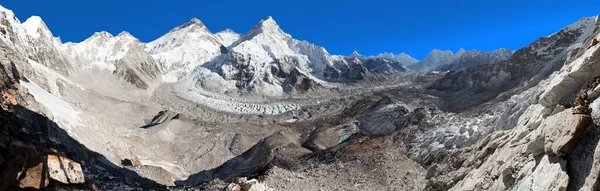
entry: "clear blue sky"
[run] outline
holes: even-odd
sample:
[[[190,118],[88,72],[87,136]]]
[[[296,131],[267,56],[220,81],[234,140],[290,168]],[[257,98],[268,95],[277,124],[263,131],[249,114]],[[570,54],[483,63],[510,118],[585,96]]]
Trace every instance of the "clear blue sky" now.
[[[500,1],[484,0],[437,0],[396,1],[373,0],[363,1],[347,0],[343,1],[309,0],[290,1],[274,0],[170,0],[166,1],[150,0],[109,0],[95,1],[73,0],[4,0],[0,4],[13,10],[22,22],[32,15],[40,15],[56,36],[60,36],[65,41],[82,41],[97,31],[107,31],[115,35],[122,31],[128,31],[143,41],[147,42],[157,38],[174,27],[184,23],[195,16],[203,21],[211,31],[216,32],[229,28],[241,33],[245,33],[262,18],[271,15],[285,31],[295,38],[308,41],[323,46],[332,54],[348,54],[357,49],[361,54],[370,55],[382,52],[407,53],[422,60],[432,48],[456,51],[460,48],[483,50],[487,51],[502,47],[517,49],[526,45],[542,36],[548,35],[585,16],[593,16],[600,13],[600,5],[597,0],[504,0]]]

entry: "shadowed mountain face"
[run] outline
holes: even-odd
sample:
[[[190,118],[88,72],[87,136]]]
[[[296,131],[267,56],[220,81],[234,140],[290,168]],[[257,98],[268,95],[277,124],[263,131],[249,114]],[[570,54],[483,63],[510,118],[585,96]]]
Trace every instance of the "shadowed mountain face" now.
[[[0,190],[19,187],[23,180],[18,178],[17,174],[23,174],[22,170],[27,169],[40,163],[44,157],[48,154],[63,156],[82,164],[85,180],[85,184],[66,184],[51,180],[47,188],[54,189],[65,190],[76,189],[90,190],[96,187],[103,190],[121,188],[125,189],[132,188],[141,188],[149,190],[163,190],[165,187],[145,178],[141,177],[134,172],[114,165],[101,155],[88,149],[70,136],[54,122],[41,115],[19,106],[18,106],[11,112],[1,109],[0,112],[0,119],[2,122],[0,132],[0,156],[1,160],[0,181],[2,184]],[[32,177],[36,174],[28,174]]]
[[[0,110],[0,168],[0,190],[22,188],[31,186],[35,187],[62,190],[78,189],[89,190],[96,188],[104,189],[129,188],[162,189],[162,187],[150,180],[141,177],[134,172],[114,165],[101,155],[90,150],[73,138],[62,128],[58,124],[44,116],[19,105],[23,104],[32,104],[32,96],[22,96],[21,92],[28,91],[15,83],[22,77],[16,69],[15,62],[3,55],[0,60]],[[85,184],[66,184],[53,179],[47,175],[48,171],[47,155],[63,156],[82,165]],[[32,170],[39,164],[45,167],[40,171]],[[65,172],[67,167],[62,167]]]

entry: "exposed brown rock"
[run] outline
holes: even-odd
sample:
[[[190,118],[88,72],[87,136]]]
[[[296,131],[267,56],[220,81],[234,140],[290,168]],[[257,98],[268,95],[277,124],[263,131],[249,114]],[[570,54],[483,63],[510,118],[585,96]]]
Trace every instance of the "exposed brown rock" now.
[[[589,49],[594,46],[598,44],[600,42],[598,40],[594,38],[592,41],[592,44],[587,48]]]
[[[17,179],[19,179],[19,187],[24,188],[29,188],[40,189],[45,187],[48,186],[49,182],[48,175],[46,171],[44,171],[44,165],[43,163],[39,163],[39,164],[29,168],[17,174]]]
[[[575,114],[590,114],[591,112],[590,108],[589,110],[589,106],[587,90],[582,90],[577,94],[573,103],[572,113]]]
[[[0,104],[7,106],[12,107],[17,105],[17,102],[15,96],[7,92],[1,92],[1,95],[2,99],[0,99]]]
[[[579,114],[572,114],[567,111],[564,111],[550,117],[546,123],[546,129],[549,129],[545,134],[545,151],[547,155],[552,156],[565,156],[569,154],[573,149],[577,141],[582,134],[591,123],[591,118],[589,115]]]
[[[85,182],[83,171],[80,164],[69,159],[65,157],[53,155],[48,155],[47,163],[50,176],[50,178],[65,184],[80,184]]]

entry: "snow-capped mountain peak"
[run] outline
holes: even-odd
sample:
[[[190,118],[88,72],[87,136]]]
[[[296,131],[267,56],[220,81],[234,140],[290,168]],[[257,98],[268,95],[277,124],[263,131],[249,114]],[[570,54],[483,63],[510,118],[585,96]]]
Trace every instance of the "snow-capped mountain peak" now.
[[[124,31],[120,33],[114,38],[116,38],[128,41],[139,41],[139,40],[128,32],[126,31]]]
[[[284,32],[279,26],[275,20],[270,16],[269,16],[264,19],[254,26],[252,28],[244,37],[246,39],[250,39],[262,33],[265,33],[273,35],[278,35],[291,36],[288,34],[284,33]]]
[[[88,42],[100,40],[106,40],[110,39],[114,37],[112,34],[106,31],[102,31],[100,32],[96,32],[90,37],[83,41],[84,42]]]
[[[31,16],[31,17],[26,20],[26,21],[22,23],[22,25],[26,31],[31,37],[36,39],[43,35],[47,37],[53,37],[52,34],[45,23],[44,22],[39,16]]]
[[[184,24],[174,28],[173,29],[169,31],[169,33],[177,31],[183,29],[189,28],[193,28],[198,29],[203,31],[207,31],[209,32],[208,28],[202,23],[202,21],[196,18],[192,18],[191,20],[185,23]]]
[[[355,50],[354,50],[351,55],[350,55],[345,58],[350,59],[366,59],[366,57],[357,52],[359,51]]]
[[[162,64],[161,69],[167,73],[162,78],[167,82],[175,82],[184,73],[192,70],[198,66],[203,64],[211,60],[215,57],[221,54],[221,48],[223,41],[221,40],[215,35],[199,20],[194,18],[186,23],[176,27],[157,39],[146,44],[146,50],[157,60]]]

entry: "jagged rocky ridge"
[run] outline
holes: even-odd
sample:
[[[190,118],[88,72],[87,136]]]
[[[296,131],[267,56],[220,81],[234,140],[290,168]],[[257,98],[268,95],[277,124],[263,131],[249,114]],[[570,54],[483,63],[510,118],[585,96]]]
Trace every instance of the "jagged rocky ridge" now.
[[[459,70],[475,66],[482,65],[491,64],[508,59],[513,53],[510,49],[503,48],[488,52],[484,52],[475,50],[471,50],[467,51],[462,48],[455,53],[448,50],[444,51],[435,49],[429,53],[425,59],[409,66],[411,69],[416,70],[428,71],[429,70]]]

